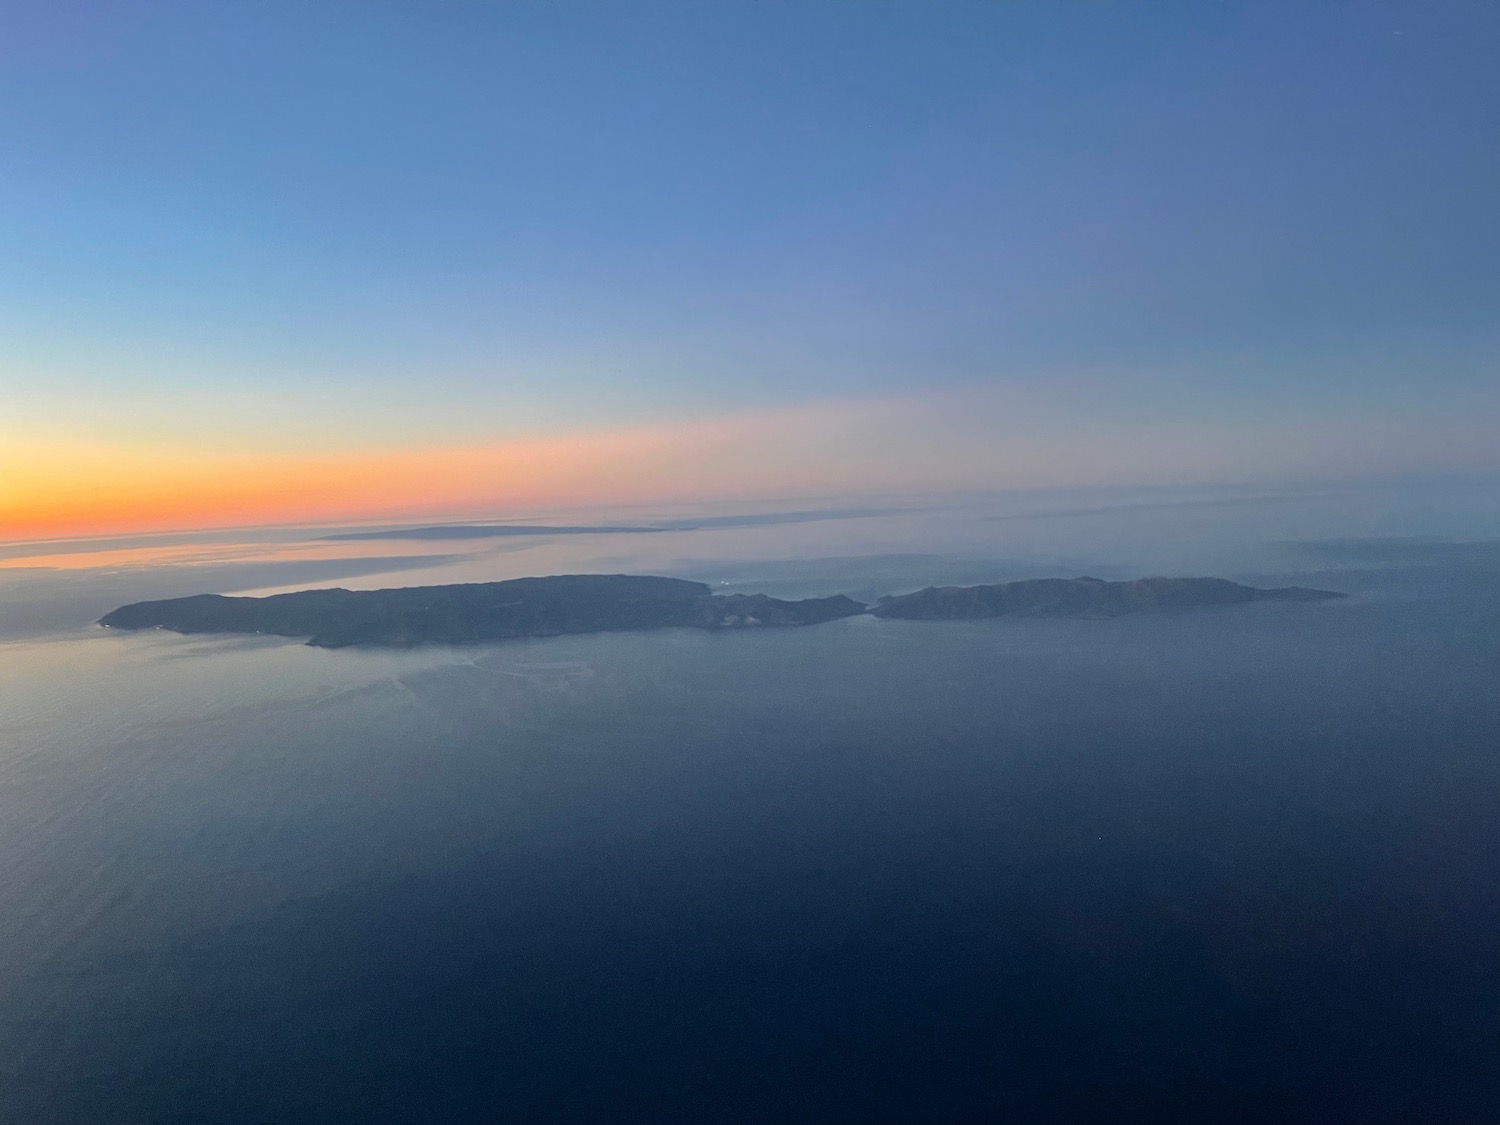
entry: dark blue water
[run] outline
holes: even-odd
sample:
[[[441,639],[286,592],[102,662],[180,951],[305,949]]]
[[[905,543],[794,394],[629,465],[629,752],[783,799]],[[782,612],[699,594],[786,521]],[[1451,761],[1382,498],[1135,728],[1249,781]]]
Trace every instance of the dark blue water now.
[[[1500,589],[1487,572],[1419,570],[1348,577],[1356,598],[1317,606],[1269,605],[1116,622],[918,623],[853,620],[798,632],[608,636],[417,654],[364,654],[166,638],[84,640],[28,656],[26,742],[6,791],[7,911],[0,1015],[0,1120],[26,1123],[557,1122],[1495,1122],[1500,1116]]]

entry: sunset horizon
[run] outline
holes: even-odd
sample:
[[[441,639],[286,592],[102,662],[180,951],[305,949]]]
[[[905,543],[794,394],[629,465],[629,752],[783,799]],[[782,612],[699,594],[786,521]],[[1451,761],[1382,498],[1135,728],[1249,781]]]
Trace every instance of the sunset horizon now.
[[[0,1123],[20,1125],[1495,1125],[1500,1107],[1500,0],[7,0],[0,13]]]

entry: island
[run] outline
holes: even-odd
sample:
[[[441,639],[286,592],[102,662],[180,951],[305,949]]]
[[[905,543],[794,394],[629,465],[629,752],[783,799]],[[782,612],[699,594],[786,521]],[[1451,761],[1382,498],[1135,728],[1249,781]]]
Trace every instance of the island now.
[[[1088,577],[1068,579],[1048,578],[966,587],[930,587],[914,593],[882,597],[870,611],[878,617],[928,620],[1028,616],[1105,618],[1143,612],[1153,612],[1268,601],[1318,601],[1346,596],[1337,592],[1299,587],[1257,588],[1218,578],[1177,578],[1155,577],[1124,581],[1109,581]]]
[[[564,575],[482,583],[356,591],[329,588],[249,598],[207,594],[131,604],[110,612],[99,623],[120,630],[161,629],[181,633],[265,634],[301,638],[316,647],[405,647],[430,643],[465,644],[513,639],[674,627],[721,630],[812,625],[868,613],[885,618],[941,620],[1011,616],[1104,617],[1266,601],[1312,601],[1345,596],[1336,592],[1295,587],[1259,589],[1216,578],[1153,578],[1114,582],[1092,578],[1040,579],[972,587],[932,587],[910,594],[882,597],[872,608],[844,595],[790,601],[759,594],[714,595],[705,583],[668,577],[620,575]]]
[[[181,633],[255,633],[307,638],[310,645],[331,648],[350,646],[404,647],[425,643],[470,643],[529,637],[673,627],[720,629],[808,625],[867,612],[864,604],[843,596],[787,601],[758,594],[713,595],[704,583],[665,577],[617,575],[563,575],[484,583],[358,591],[339,589],[313,590],[259,597],[229,597],[211,594],[131,604],[107,614],[99,624],[116,629],[158,628]]]

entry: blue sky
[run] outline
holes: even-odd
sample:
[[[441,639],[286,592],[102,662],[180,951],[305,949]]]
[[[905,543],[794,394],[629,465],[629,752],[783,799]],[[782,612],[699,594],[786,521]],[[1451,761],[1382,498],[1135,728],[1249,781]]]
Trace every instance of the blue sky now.
[[[10,4],[0,54],[0,378],[11,404],[0,423],[30,441],[129,435],[143,442],[216,442],[269,449],[475,442],[851,401],[1018,388],[1092,424],[1119,412],[1225,423],[1274,415],[1490,410],[1500,343],[1500,4],[850,3]]]

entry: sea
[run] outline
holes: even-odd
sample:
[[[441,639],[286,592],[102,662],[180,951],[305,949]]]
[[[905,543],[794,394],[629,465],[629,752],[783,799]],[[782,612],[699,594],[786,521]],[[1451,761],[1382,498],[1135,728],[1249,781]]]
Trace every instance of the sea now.
[[[560,514],[542,524],[673,525],[670,531],[409,540],[330,540],[350,528],[280,528],[0,547],[0,1122],[13,1125],[295,1125],[299,1123],[1119,1123],[1473,1123],[1500,1122],[1500,480],[1477,478],[1222,489],[1091,490]],[[119,633],[92,624],[112,607],[144,598],[326,587],[373,588],[575,572],[665,573],[783,597],[880,594],[1035,576],[1201,574],[1344,591],[1336,602],[1260,604],[1107,620],[902,621],[860,617],[799,629],[622,633],[393,650],[319,650],[285,638]]]

